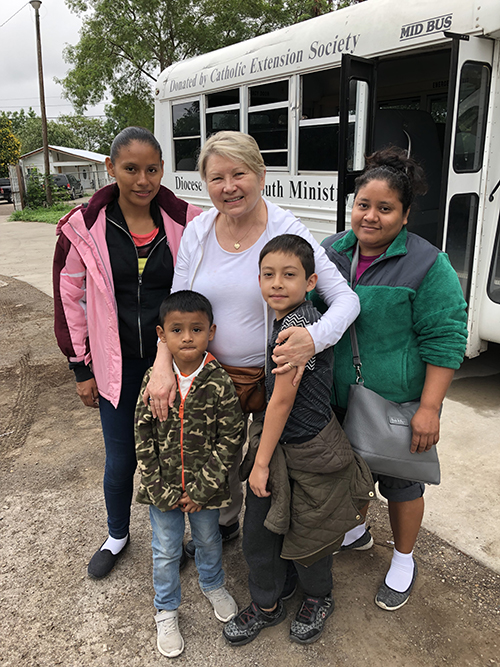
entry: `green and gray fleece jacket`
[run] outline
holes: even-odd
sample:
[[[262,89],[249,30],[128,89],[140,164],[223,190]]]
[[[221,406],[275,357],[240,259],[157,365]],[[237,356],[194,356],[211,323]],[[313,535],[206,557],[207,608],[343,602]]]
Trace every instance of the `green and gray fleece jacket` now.
[[[450,263],[447,255],[417,235],[408,232],[405,226],[386,251],[366,269],[354,287],[360,300],[361,311],[355,323],[365,385],[389,400],[402,402],[420,398],[425,380],[426,364],[457,369],[463,360],[467,338],[466,304],[457,275]],[[334,403],[346,408],[349,385],[356,381],[349,330],[335,346],[334,367]],[[323,241],[322,245],[343,276],[349,281],[351,264],[357,240],[353,232],[349,230],[331,236]]]
[[[170,510],[185,490],[193,501],[207,509],[217,509],[230,505],[230,494],[227,478],[228,472],[243,442],[244,422],[238,398],[232,381],[214,357],[209,353],[206,358],[204,367],[194,379],[189,390],[182,401],[178,390],[174,405],[169,411],[167,420],[163,423],[153,417],[150,408],[143,403],[143,394],[151,373],[151,368],[146,372],[137,404],[135,416],[135,434],[137,458],[142,480],[136,498],[139,503],[153,504],[162,511]]]

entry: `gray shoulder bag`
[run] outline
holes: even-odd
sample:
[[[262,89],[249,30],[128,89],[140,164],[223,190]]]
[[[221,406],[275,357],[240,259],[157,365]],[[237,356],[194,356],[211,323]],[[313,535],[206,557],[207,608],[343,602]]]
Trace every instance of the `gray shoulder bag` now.
[[[356,370],[356,384],[350,384],[347,411],[343,424],[343,428],[353,448],[366,462],[372,472],[398,478],[432,484],[440,484],[440,467],[436,446],[425,452],[411,454],[410,449],[412,436],[411,421],[420,404],[420,400],[398,403],[386,399],[364,386],[356,331],[354,323],[350,326],[350,333],[353,356],[353,364]],[[359,252],[358,243],[351,266],[351,285],[354,289]]]

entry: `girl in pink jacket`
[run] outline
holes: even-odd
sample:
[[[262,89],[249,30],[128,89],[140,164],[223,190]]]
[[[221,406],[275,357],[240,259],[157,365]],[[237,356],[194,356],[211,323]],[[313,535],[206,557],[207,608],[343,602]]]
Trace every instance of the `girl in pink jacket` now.
[[[133,424],[135,408],[144,372],[152,365],[156,352],[156,328],[159,304],[170,291],[179,243],[186,224],[201,211],[186,203],[160,184],[163,173],[161,147],[153,135],[145,128],[129,127],[118,134],[111,147],[111,156],[105,160],[108,172],[117,182],[96,192],[87,205],[75,209],[59,221],[53,271],[56,339],[75,373],[78,394],[86,406],[99,408],[106,451],[104,490],[108,519],[108,537],[89,562],[88,575],[94,578],[102,578],[109,573],[129,542],[130,509],[136,463]]]

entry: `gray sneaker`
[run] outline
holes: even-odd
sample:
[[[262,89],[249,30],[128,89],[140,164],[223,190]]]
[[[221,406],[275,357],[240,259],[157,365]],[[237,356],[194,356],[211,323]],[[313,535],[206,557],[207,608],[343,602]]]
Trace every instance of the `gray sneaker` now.
[[[291,624],[290,631],[290,639],[301,644],[308,644],[317,641],[322,633],[327,619],[334,609],[334,602],[331,595],[323,597],[314,597],[305,595],[300,608]]]
[[[238,608],[236,603],[232,597],[222,585],[220,588],[210,591],[202,591],[212,605],[216,618],[225,623],[231,620],[238,612]]]
[[[184,649],[184,641],[180,633],[178,625],[178,610],[163,610],[157,612],[155,619],[157,627],[157,647],[161,654],[170,658],[180,655]]]
[[[281,599],[278,599],[276,607],[272,612],[264,612],[253,600],[250,605],[241,612],[223,627],[223,635],[227,641],[231,646],[239,646],[247,644],[255,639],[262,629],[277,625],[286,619],[286,611]]]

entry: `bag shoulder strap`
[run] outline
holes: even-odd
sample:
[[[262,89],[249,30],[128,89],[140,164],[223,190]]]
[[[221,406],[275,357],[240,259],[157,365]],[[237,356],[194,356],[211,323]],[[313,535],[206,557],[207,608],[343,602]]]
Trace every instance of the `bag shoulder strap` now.
[[[362,376],[361,369],[362,364],[360,358],[358,341],[354,321],[349,328],[352,352],[353,352],[353,365],[356,371],[356,384],[364,384],[364,380]],[[356,282],[356,272],[359,259],[359,244],[357,242],[351,265],[350,276],[351,288],[354,290]]]

